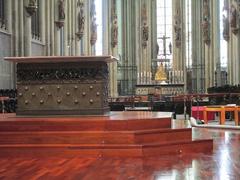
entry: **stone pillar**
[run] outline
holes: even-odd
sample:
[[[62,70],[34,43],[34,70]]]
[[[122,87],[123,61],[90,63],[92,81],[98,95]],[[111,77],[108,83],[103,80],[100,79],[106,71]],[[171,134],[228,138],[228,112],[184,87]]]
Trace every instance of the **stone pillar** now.
[[[140,51],[140,65],[141,63],[140,72],[137,74],[141,74],[144,75],[145,82],[143,83],[148,83],[145,81],[149,81],[149,77],[148,77],[151,71],[152,54],[151,53],[152,51],[151,46],[152,48],[151,37],[151,28],[152,30],[151,21],[151,1],[147,1],[143,0],[139,2],[137,0],[136,3],[136,11],[135,13],[136,17],[141,17],[137,19],[136,20],[136,27],[135,31],[137,36],[135,37],[136,41],[136,46],[139,51],[134,51],[137,55]],[[140,39],[139,43],[137,42],[138,36]],[[138,62],[137,65],[139,65]]]
[[[96,47],[95,49],[96,45],[95,46],[96,42],[97,34],[97,29],[96,12],[96,5],[95,0],[90,0],[89,8],[90,8],[89,24],[90,28],[89,27],[90,33],[89,31],[90,43],[89,41],[90,45],[90,53],[91,55],[95,55],[96,53]],[[95,37],[96,35],[96,39]]]
[[[148,0],[145,1],[146,5],[147,13],[147,18],[148,34],[148,39],[147,46],[146,50],[147,48],[146,57],[147,55],[146,64],[147,62],[146,67],[146,73],[147,71],[149,76],[150,75],[151,69],[151,63],[153,58],[152,55],[152,41],[151,37],[152,31],[152,21],[151,17],[152,13],[152,2]],[[148,78],[149,80],[149,77]]]
[[[136,3],[141,3],[138,1],[134,1],[124,0],[123,3],[123,22],[125,22],[125,25],[122,30],[123,32],[123,48],[122,46],[123,54],[123,58],[124,62],[122,63],[123,67],[122,71],[123,75],[123,85],[125,93],[130,95],[135,93],[135,86],[137,78],[136,67],[136,54],[142,52],[135,52],[137,51],[136,38],[139,37],[140,28],[137,32],[137,23],[135,17],[140,14],[137,14]]]
[[[227,62],[228,70],[228,80],[229,84],[233,85],[234,84],[234,80],[233,79],[234,75],[233,68],[234,70],[233,59],[233,42],[234,36],[232,35],[231,28],[230,29],[230,36],[228,44],[228,64]]]
[[[76,56],[79,56],[80,54],[80,47],[81,39],[77,39],[79,38],[75,35],[77,34],[74,34],[75,40],[75,52]],[[78,31],[78,14],[80,10],[80,7],[75,6],[78,8],[76,8],[74,16],[76,17],[74,17],[75,27],[75,33],[79,32]]]
[[[55,25],[56,27],[55,20],[55,0],[50,0],[50,55],[53,56],[54,56],[55,46],[54,40],[55,38]]]
[[[73,44],[72,39],[72,5],[71,7],[72,1],[66,1],[68,5],[68,9],[67,14],[68,14],[68,18],[66,18],[67,25],[68,31],[68,51],[69,49],[68,55],[70,55],[71,57],[72,53],[72,42]]]
[[[230,31],[231,36],[230,34],[229,49],[230,49],[229,54],[229,63],[228,61],[229,69],[228,73],[229,79],[229,81],[231,85],[236,85],[240,83],[239,79],[240,74],[239,72],[240,68],[239,65],[239,61],[240,55],[239,54],[240,42],[239,31],[236,35],[231,32]]]
[[[38,4],[38,8],[40,8],[40,23],[39,21],[40,25],[40,35],[42,43],[45,44],[46,47],[46,24],[48,24],[44,22],[46,22],[46,13],[48,10],[46,8],[46,1],[42,1],[41,1],[39,6]]]
[[[29,2],[28,0],[24,0],[24,3],[23,4],[25,12],[23,13],[24,17],[23,16],[24,20],[24,33],[23,31],[24,37],[24,56],[30,56],[31,54],[31,42],[32,38],[31,25],[31,17],[27,12],[25,9],[25,7],[27,7]]]
[[[61,48],[60,41],[60,29],[55,23],[54,30],[54,55],[56,56],[60,56],[60,46]],[[59,0],[54,0],[54,17],[55,21],[58,21],[59,9],[57,8],[59,3]]]
[[[117,1],[112,0],[111,2],[112,2],[110,7],[112,8],[108,10],[111,18],[111,27],[109,35],[110,39],[109,44],[111,48],[111,53],[114,57],[118,57],[118,46],[119,40],[118,42],[114,47],[113,42],[114,38],[112,33],[114,26],[114,17],[112,16],[116,15],[116,19],[118,25],[119,24],[119,15],[117,13],[118,6],[117,5]],[[112,97],[116,97],[118,96],[117,77],[117,62],[114,62],[110,64],[111,74],[110,73],[111,77],[111,95]],[[119,32],[119,27],[117,24],[117,27],[115,27],[117,30],[118,34],[117,38],[118,40]],[[115,12],[113,12],[113,10],[115,7]]]
[[[5,15],[7,18],[8,19],[6,23],[7,23],[6,27],[7,25],[7,30],[11,35],[12,31],[12,0],[8,0],[7,2],[6,0],[6,9],[5,13],[7,13]]]
[[[24,12],[25,10],[23,1],[25,0],[19,0],[18,8],[18,12],[19,14],[15,17],[18,18],[19,18],[19,26],[17,27],[19,30],[19,35],[18,33],[17,37],[19,40],[19,56],[24,56],[24,44],[25,46],[24,41],[25,40],[24,36],[25,32],[24,34],[24,28],[25,12]]]
[[[200,16],[201,18],[202,7],[201,5],[202,1],[197,0],[193,0],[192,3],[192,43],[193,41],[192,48],[192,86],[193,92],[198,93],[202,93],[204,90],[205,89],[204,82],[205,75],[204,68],[205,65],[204,60],[205,59],[203,55],[205,46],[202,39],[202,25],[201,27],[202,22]]]
[[[89,14],[90,10],[90,1],[88,0],[84,0],[85,8],[85,24],[84,35],[81,41],[81,44],[83,51],[82,55],[90,55],[90,12]]]
[[[106,55],[111,55],[117,57],[118,55],[118,44],[115,45],[115,46],[111,43],[113,43],[113,38],[112,34],[113,28],[119,28],[115,26],[113,23],[113,16],[116,15],[117,16],[117,20],[118,22],[118,17],[116,13],[117,13],[117,9],[114,10],[114,8],[117,8],[114,3],[114,0],[109,1],[105,0],[103,0],[103,5],[104,3],[103,10],[103,54]],[[109,96],[113,97],[117,97],[118,93],[117,88],[117,62],[112,62],[114,63],[109,64],[109,89]],[[116,30],[119,32],[119,29]]]
[[[6,12],[5,17],[6,15],[8,22],[7,20],[7,24],[6,27],[8,32],[13,35],[13,28],[12,23],[13,25],[13,15],[12,11],[14,11],[13,7],[12,0],[8,0],[7,2],[6,0],[6,9],[5,14]],[[15,80],[16,82],[15,73],[15,65],[12,63],[8,64],[10,63],[4,62],[10,67],[10,71],[9,74],[10,74],[9,78],[10,76],[9,83],[10,81],[9,85],[10,87],[8,88],[15,88]],[[11,45],[10,56],[13,56],[14,54],[14,38],[11,38]]]
[[[50,38],[51,34],[50,33],[50,24],[51,24],[50,20],[51,14],[50,15],[51,6],[50,4],[52,0],[46,0],[46,8],[43,13],[45,12],[46,14],[46,21],[44,21],[45,23],[46,29],[45,27],[46,32],[45,39],[45,55],[49,56],[50,54],[50,43],[51,45]]]
[[[65,3],[65,11],[66,9],[65,14],[65,23],[63,28],[64,32],[64,55],[67,56],[69,55],[69,51],[70,45],[69,47],[69,42],[68,38],[69,30],[68,25],[69,27],[68,20],[69,12],[68,14],[69,9],[67,1],[68,2],[67,0]]]
[[[75,42],[76,38],[76,34],[75,36],[76,32],[76,15],[75,17],[77,5],[77,1],[70,1],[73,3],[71,5],[72,9],[72,13],[71,15],[72,19],[71,17],[72,27],[72,31],[71,35],[72,43],[72,55],[75,56],[76,54],[76,40]]]
[[[173,15],[172,13],[173,18],[172,22],[173,32],[173,40],[172,44],[173,50],[172,49],[173,57],[173,67],[172,67],[174,71],[182,71],[183,73],[181,81],[185,83],[184,89],[185,93],[187,89],[187,76],[186,57],[186,32],[187,34],[186,27],[186,2],[187,4],[186,0],[173,0]]]
[[[240,84],[240,61],[239,62],[240,54],[239,50],[240,48],[240,29],[239,31],[240,25],[240,4],[238,4],[236,0],[229,0],[230,6],[229,12],[230,20],[230,36],[228,48],[228,80],[231,85],[235,85]],[[235,25],[231,25],[231,17],[235,18],[236,20],[236,26],[235,29],[234,26]],[[231,9],[231,7],[233,7],[236,9],[236,13],[235,15],[233,9]],[[238,30],[235,30],[236,27],[236,29]]]
[[[157,15],[156,0],[152,0],[151,3],[151,33],[152,31],[151,36],[151,45],[152,47],[151,54],[152,52],[151,57],[152,60],[151,65],[151,71],[152,77],[151,77],[153,80],[156,72],[156,69],[153,68],[156,67],[157,62],[156,64],[155,58],[156,60],[157,58],[157,37],[158,39],[157,34]]]
[[[14,48],[13,53],[14,56],[19,56],[19,42],[18,40],[19,28],[18,21],[19,23],[18,19],[19,21],[18,17],[19,13],[18,14],[19,6],[19,1],[15,1],[13,8],[13,23],[14,21],[13,26],[13,50]]]
[[[142,9],[141,1],[135,1],[136,13],[135,20],[136,24],[135,33],[137,37],[135,40],[136,48],[136,57],[137,73],[137,83],[142,83],[141,81],[141,77],[140,77],[144,70],[143,68],[144,66],[143,56],[144,52],[142,50],[141,42],[142,44],[141,37],[141,7]],[[145,55],[144,57],[146,58]]]
[[[212,21],[211,28],[212,39],[211,48],[212,52],[211,53],[211,58],[212,66],[210,70],[208,71],[210,75],[209,80],[210,78],[210,82],[207,86],[206,84],[206,88],[214,86],[215,84],[219,86],[221,85],[221,69],[220,50],[220,21],[219,23],[220,15],[219,17],[220,12],[219,5],[219,1],[217,0],[211,0],[211,17]]]
[[[184,71],[185,69],[186,64],[185,59],[186,61],[185,48],[186,44],[185,43],[185,19],[185,0],[173,0],[173,22],[172,20],[173,26],[173,43],[172,41],[173,47],[173,69],[179,71]]]
[[[236,72],[235,70],[236,74],[236,80],[235,84],[240,84],[240,51],[239,53],[240,45],[240,34],[238,31],[237,38],[237,46],[236,47],[237,51],[235,52],[237,52],[236,59]]]

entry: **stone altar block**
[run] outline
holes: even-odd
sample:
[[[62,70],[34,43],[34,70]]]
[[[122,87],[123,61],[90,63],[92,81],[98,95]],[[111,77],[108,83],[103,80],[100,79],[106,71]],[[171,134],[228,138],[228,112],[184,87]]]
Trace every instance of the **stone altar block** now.
[[[109,76],[107,63],[117,60],[111,56],[82,56],[78,57],[72,56],[63,56],[59,57],[51,56],[44,56],[42,57],[13,57],[5,58],[5,60],[14,62],[16,63],[17,75],[16,85],[18,93],[18,106],[16,114],[19,115],[99,115],[107,113],[109,111],[108,100],[108,80]]]

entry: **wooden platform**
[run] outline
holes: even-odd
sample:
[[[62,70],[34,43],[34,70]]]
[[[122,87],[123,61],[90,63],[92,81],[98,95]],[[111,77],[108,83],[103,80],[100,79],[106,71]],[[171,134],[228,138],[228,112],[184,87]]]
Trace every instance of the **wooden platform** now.
[[[71,117],[18,117],[14,114],[3,114],[0,118],[0,157],[32,156],[36,157],[57,157],[55,156],[72,157],[80,156],[89,157],[144,157],[173,154],[204,153],[211,153],[213,148],[213,141],[208,139],[202,140],[196,140],[192,141],[192,132],[191,128],[175,129],[171,128],[171,113],[149,112],[113,112],[106,116],[93,116]]]

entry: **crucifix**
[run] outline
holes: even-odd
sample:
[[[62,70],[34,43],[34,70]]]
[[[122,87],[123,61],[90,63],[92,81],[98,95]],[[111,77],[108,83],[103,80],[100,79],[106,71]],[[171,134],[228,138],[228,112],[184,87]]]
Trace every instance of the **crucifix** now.
[[[163,42],[163,54],[159,54],[165,57],[163,58],[165,59],[158,59],[162,62],[169,62],[169,59],[166,58],[167,55],[171,55],[172,53],[172,46],[171,41],[168,46],[169,46],[169,53],[167,53],[166,46],[166,40],[169,39],[170,39],[170,37],[166,37],[164,34],[163,36],[158,38],[159,40],[160,38]]]

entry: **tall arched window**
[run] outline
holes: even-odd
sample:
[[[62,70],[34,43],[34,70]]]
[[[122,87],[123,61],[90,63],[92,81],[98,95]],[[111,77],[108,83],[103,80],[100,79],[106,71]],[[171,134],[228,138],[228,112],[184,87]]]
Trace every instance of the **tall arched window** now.
[[[96,14],[97,30],[97,40],[95,46],[95,54],[98,55],[102,55],[103,53],[103,21],[102,23],[103,19],[102,4],[103,3],[102,0],[96,0],[95,2],[96,10]]]
[[[158,60],[161,62],[172,63],[172,55],[171,51],[172,43],[172,0],[157,0],[157,40],[159,48],[158,56]]]

